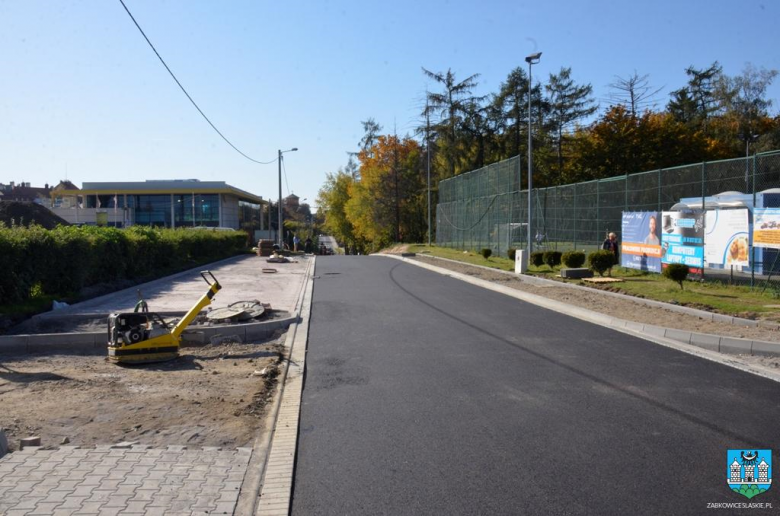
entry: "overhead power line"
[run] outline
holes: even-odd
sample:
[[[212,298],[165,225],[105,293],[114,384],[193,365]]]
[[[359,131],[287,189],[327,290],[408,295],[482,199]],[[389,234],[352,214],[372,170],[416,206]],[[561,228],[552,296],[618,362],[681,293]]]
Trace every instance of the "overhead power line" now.
[[[123,0],[119,0],[123,7],[156,55],[173,79],[200,114],[225,142],[237,152],[250,161],[260,164],[270,164],[276,162],[276,159],[266,162],[262,162],[254,159],[247,155],[230,142],[209,119],[189,94],[168,66],[147,36],[125,4]]]

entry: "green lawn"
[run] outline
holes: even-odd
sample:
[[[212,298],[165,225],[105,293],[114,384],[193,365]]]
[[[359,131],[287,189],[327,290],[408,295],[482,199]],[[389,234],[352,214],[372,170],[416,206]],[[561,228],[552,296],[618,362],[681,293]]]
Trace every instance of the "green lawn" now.
[[[649,299],[689,306],[720,313],[745,317],[780,320],[780,300],[771,288],[762,293],[760,288],[751,289],[746,286],[730,286],[715,282],[685,281],[683,290],[675,283],[657,274],[616,267],[612,270],[612,277],[623,279],[623,282],[595,288],[619,292]],[[514,263],[505,256],[492,256],[486,260],[480,255],[472,251],[465,252],[461,250],[423,245],[411,245],[408,251],[424,255],[425,254],[508,271],[514,271]],[[530,266],[529,274],[565,282],[558,276],[560,267],[552,269],[545,265],[540,267]],[[567,280],[581,285],[587,285],[579,280]]]

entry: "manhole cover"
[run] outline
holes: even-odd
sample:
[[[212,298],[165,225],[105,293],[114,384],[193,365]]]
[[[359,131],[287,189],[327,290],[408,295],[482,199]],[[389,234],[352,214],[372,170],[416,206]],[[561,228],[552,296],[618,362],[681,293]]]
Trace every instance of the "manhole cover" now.
[[[259,317],[265,313],[265,307],[258,301],[241,301],[230,304],[228,308],[240,310],[242,312],[238,317],[239,320],[246,320]]]
[[[230,319],[237,318],[246,312],[243,308],[224,307],[215,309],[206,314],[206,318],[213,321]]]

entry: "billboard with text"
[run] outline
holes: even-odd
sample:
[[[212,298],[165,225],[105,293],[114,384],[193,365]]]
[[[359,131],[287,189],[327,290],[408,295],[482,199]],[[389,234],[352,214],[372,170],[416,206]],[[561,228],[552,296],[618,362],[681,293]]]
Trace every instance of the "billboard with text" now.
[[[648,212],[623,212],[621,228],[622,240],[620,258],[621,256],[621,266],[641,270],[655,272],[661,272],[661,260],[662,252],[660,236],[659,212],[652,211]]]

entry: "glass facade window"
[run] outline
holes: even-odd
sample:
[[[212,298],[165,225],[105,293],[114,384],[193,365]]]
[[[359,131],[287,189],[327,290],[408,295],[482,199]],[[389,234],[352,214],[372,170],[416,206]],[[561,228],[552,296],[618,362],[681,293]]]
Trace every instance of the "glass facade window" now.
[[[239,221],[239,227],[245,229],[249,229],[253,230],[258,229],[263,229],[261,226],[261,205],[242,201],[238,202],[239,209],[238,213]]]
[[[192,227],[196,226],[217,227],[219,224],[219,194],[180,194],[182,195],[175,194],[173,196],[175,223],[175,227]]]
[[[128,220],[132,215],[132,223],[140,225],[167,227],[194,227],[198,226],[215,227],[220,226],[220,194],[151,194],[145,195],[123,194],[113,194],[85,195],[84,208],[99,208],[103,210],[111,210],[115,209],[122,210],[126,208],[130,209],[132,214],[128,213]],[[255,215],[255,210],[259,213],[259,205],[248,203],[244,203],[248,209],[247,220],[259,222],[259,216]]]
[[[171,197],[168,193],[161,195],[135,195],[135,224],[153,226],[158,226],[171,227]]]
[[[124,208],[125,195],[121,194],[112,194],[106,195],[100,194],[102,195],[86,195],[86,208],[90,208],[111,209],[115,208],[115,200],[116,202],[116,208]],[[128,205],[130,200],[132,196],[128,196]]]

